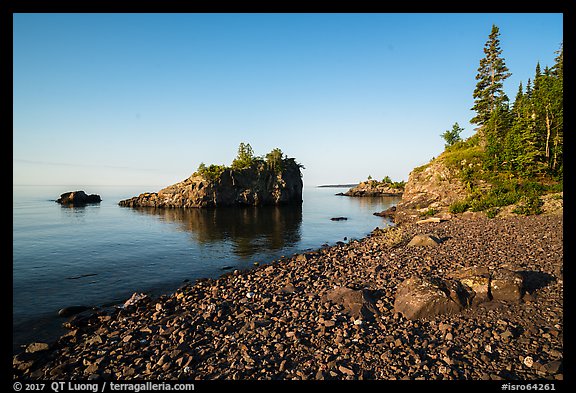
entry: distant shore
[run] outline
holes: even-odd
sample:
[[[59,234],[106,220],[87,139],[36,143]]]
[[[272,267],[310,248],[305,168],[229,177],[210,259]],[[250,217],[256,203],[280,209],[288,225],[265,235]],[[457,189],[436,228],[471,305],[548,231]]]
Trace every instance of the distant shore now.
[[[218,278],[201,280],[155,299],[144,297],[113,311],[102,311],[76,319],[69,332],[53,343],[34,343],[13,359],[14,377],[36,379],[141,379],[146,380],[203,379],[483,379],[508,380],[563,379],[563,214],[489,219],[482,215],[462,214],[442,222],[404,223],[389,230],[376,230],[365,238],[278,260],[246,271],[236,271]],[[525,293],[521,301],[515,303],[489,302],[459,313],[412,321],[392,311],[398,283],[414,275],[442,275],[460,267],[473,265],[495,268],[506,266],[525,275]],[[365,291],[373,300],[370,313],[355,314],[329,296],[334,287]],[[431,233],[445,241],[436,247],[408,247],[407,243],[415,234]]]
[[[355,187],[360,183],[356,183],[352,184],[336,184],[322,185],[318,185],[317,188],[348,188]]]

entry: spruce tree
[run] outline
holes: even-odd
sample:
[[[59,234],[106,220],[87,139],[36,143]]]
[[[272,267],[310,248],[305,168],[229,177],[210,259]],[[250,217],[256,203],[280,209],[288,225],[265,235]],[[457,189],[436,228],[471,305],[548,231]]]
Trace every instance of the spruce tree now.
[[[476,111],[476,116],[471,119],[471,123],[479,125],[481,130],[483,126],[487,124],[493,114],[497,109],[501,110],[503,106],[508,104],[508,98],[503,90],[503,81],[511,75],[501,55],[502,51],[500,47],[499,32],[499,28],[493,24],[491,32],[484,48],[485,57],[481,59],[476,78],[478,81],[475,89],[473,93],[474,103],[472,110]],[[484,140],[486,143],[486,136],[481,135]]]

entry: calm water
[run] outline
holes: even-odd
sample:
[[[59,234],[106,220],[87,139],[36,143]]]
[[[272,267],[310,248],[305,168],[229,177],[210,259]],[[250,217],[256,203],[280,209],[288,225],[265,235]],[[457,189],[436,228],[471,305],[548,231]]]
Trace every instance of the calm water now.
[[[255,261],[263,264],[279,258],[341,241],[363,237],[375,228],[390,225],[390,221],[371,214],[397,204],[399,198],[352,198],[333,195],[344,190],[336,188],[304,188],[302,207],[223,208],[182,210],[178,209],[128,208],[117,206],[118,201],[149,191],[156,191],[162,187],[123,187],[103,186],[93,187],[13,186],[13,350],[31,341],[51,340],[64,331],[60,326],[65,319],[57,317],[58,309],[72,305],[100,305],[123,302],[137,291],[154,295],[175,290],[187,279],[192,281],[202,277],[214,278],[232,269],[250,268]],[[101,204],[73,208],[60,206],[54,201],[63,193],[78,189],[102,196]],[[331,221],[330,217],[347,216],[347,221]]]

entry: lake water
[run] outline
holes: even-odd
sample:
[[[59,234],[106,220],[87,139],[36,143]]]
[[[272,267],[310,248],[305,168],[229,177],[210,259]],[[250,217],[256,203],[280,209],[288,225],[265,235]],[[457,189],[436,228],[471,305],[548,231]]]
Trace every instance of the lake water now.
[[[129,187],[101,186],[95,187],[13,186],[13,350],[18,350],[21,345],[34,341],[52,341],[65,330],[60,325],[66,320],[57,316],[58,309],[73,305],[101,306],[112,303],[122,303],[135,292],[145,292],[154,296],[176,290],[186,280],[192,281],[202,277],[215,278],[233,269],[251,268],[255,262],[265,264],[282,257],[365,236],[375,228],[391,225],[390,221],[372,214],[394,205],[400,200],[396,197],[354,198],[333,195],[346,189],[304,187],[302,206],[200,209],[177,209],[129,208],[117,206],[119,201],[145,192],[156,191],[163,187]],[[96,193],[102,197],[102,203],[81,207],[65,207],[54,202],[62,193],[82,189],[89,194]],[[330,217],[348,217],[346,221],[331,221]]]

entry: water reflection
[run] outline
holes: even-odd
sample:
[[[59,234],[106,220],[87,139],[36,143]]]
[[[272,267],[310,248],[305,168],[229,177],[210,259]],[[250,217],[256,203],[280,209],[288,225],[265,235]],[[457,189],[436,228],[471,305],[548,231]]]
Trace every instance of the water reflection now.
[[[216,209],[188,209],[140,207],[131,209],[141,214],[155,215],[164,221],[178,224],[179,228],[190,233],[194,240],[200,243],[207,243],[228,242],[232,243],[234,253],[244,259],[264,250],[272,251],[296,245],[301,239],[302,206],[266,206],[261,207],[232,208],[220,207]]]

